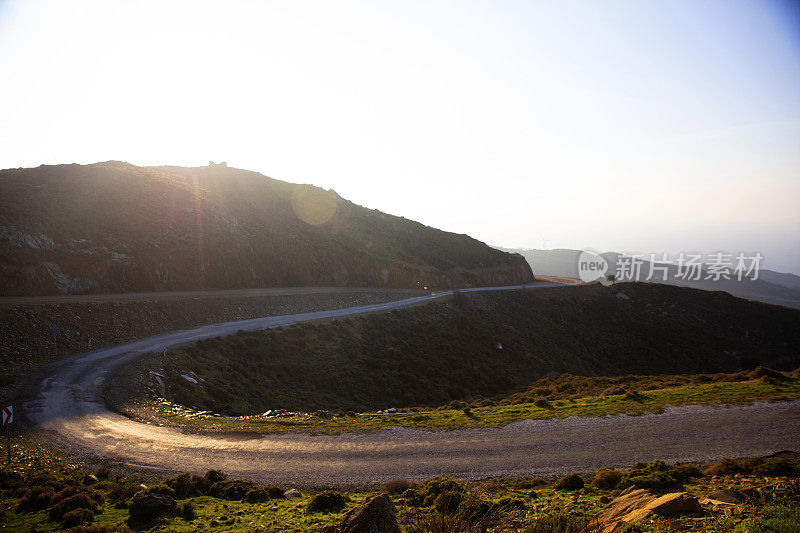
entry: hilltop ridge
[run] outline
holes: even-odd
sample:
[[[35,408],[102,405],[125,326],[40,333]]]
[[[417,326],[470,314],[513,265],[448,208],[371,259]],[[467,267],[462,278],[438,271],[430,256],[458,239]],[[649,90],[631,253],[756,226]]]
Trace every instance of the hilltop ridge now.
[[[222,164],[191,168],[174,166],[142,167],[117,161],[82,165],[58,165],[0,171],[0,296],[266,287],[273,286],[360,286],[412,288],[512,284],[533,280],[531,268],[520,255],[499,251],[466,235],[445,232],[411,220],[359,206],[340,197],[336,192],[309,185],[293,184]]]

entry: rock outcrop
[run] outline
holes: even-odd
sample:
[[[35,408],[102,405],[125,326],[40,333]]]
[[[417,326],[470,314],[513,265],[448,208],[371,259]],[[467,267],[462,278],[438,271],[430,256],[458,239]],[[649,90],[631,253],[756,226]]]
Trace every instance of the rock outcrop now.
[[[704,511],[697,499],[685,492],[678,492],[658,496],[644,489],[639,489],[633,486],[622,493],[598,514],[593,521],[593,526],[605,533],[614,533],[625,531],[627,527],[652,515],[669,516],[702,515]]]
[[[401,533],[397,522],[395,505],[386,493],[368,499],[365,503],[345,512],[341,524],[337,527],[328,528],[329,533]]]
[[[134,497],[129,507],[129,515],[133,520],[149,521],[161,516],[172,516],[176,514],[177,508],[177,503],[175,499],[169,496],[165,495],[151,493],[149,494],[139,495]]]

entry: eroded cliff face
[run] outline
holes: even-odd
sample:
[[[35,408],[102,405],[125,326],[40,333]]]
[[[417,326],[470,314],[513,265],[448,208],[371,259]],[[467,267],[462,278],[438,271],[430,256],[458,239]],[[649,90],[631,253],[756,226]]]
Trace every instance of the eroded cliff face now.
[[[74,294],[78,293],[250,288],[272,286],[360,286],[410,288],[435,288],[515,284],[533,279],[531,269],[521,256],[498,251],[468,236],[444,232],[418,223],[352,204],[331,191],[274,180],[252,172],[217,166],[194,168],[170,167],[141,167],[115,162],[88,165],[62,165],[0,171],[0,295]]]

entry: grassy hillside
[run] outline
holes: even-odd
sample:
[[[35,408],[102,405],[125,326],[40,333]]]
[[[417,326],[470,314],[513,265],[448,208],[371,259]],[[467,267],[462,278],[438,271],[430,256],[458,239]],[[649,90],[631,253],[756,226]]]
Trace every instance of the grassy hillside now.
[[[591,376],[727,372],[763,365],[780,369],[793,369],[800,365],[800,311],[737,299],[727,294],[660,285],[621,284],[611,289],[596,285],[495,293],[462,293],[448,301],[398,311],[326,323],[312,323],[206,341],[144,361],[138,371],[151,370],[164,376],[166,387],[162,394],[188,405],[230,414],[249,414],[277,408],[293,410],[338,409],[365,409],[444,404],[452,401],[523,393],[536,379],[563,373]],[[191,372],[197,377],[197,385],[180,376]]]
[[[84,165],[62,165],[0,171],[0,295],[9,295],[260,287],[267,286],[364,286],[408,288],[518,283],[532,279],[531,269],[521,256],[501,252],[467,236],[444,232],[418,223],[352,204],[332,191],[270,179],[258,173],[216,165],[194,168],[170,167],[141,167],[119,162]]]

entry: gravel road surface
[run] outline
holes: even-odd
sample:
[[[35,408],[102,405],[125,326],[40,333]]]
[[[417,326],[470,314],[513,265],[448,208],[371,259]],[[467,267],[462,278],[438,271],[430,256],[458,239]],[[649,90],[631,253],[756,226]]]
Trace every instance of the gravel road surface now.
[[[518,422],[500,429],[478,429],[440,432],[397,429],[369,433],[332,436],[293,434],[248,437],[188,434],[179,429],[143,424],[107,410],[99,394],[107,379],[125,365],[149,353],[187,344],[200,339],[312,320],[402,308],[449,294],[445,292],[392,302],[343,309],[232,322],[165,334],[124,345],[74,356],[54,364],[22,410],[25,417],[40,428],[52,432],[56,440],[74,451],[99,459],[118,461],[129,465],[168,471],[204,471],[217,467],[230,475],[259,481],[316,485],[337,485],[397,478],[422,479],[444,473],[466,478],[482,478],[500,475],[543,475],[595,469],[602,466],[624,466],[640,460],[712,460],[725,456],[760,455],[797,447],[800,437],[800,401],[725,407],[679,407],[658,415],[623,416]],[[516,286],[470,289],[465,291],[522,289]],[[558,286],[552,283],[538,283],[528,288]]]

